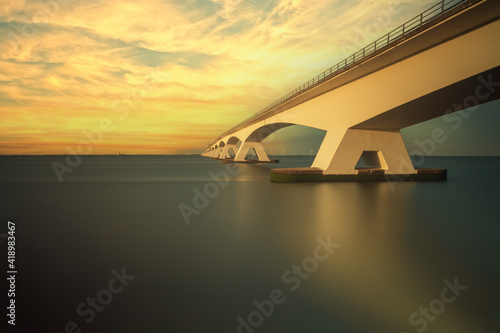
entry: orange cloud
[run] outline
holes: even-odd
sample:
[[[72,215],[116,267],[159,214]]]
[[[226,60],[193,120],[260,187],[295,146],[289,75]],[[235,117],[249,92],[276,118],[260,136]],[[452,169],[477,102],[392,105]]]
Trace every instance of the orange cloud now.
[[[394,26],[426,6],[429,1],[363,1],[357,6],[339,0],[323,1],[280,0],[269,3],[248,2],[239,0],[218,0],[199,2],[194,7],[193,2],[151,0],[140,1],[124,0],[77,2],[23,2],[8,0],[0,11],[0,154],[23,153],[66,153],[66,146],[78,144],[84,137],[82,133],[95,130],[103,119],[112,120],[114,128],[93,151],[93,153],[137,152],[173,153],[202,151],[207,143],[231,126],[252,114],[342,58],[341,42],[373,20],[373,14],[395,3],[402,9],[399,14],[391,18]]]

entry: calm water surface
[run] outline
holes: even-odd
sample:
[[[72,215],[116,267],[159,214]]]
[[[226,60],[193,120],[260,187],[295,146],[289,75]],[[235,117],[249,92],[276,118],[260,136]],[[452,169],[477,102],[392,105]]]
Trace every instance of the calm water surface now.
[[[448,168],[447,182],[393,183],[328,183],[278,184],[269,182],[269,169],[275,167],[310,166],[313,157],[280,157],[280,165],[229,165],[197,156],[88,156],[59,182],[50,166],[53,161],[64,162],[64,156],[0,157],[0,233],[6,233],[8,220],[16,223],[18,274],[16,284],[16,332],[63,332],[70,321],[84,332],[154,332],[327,333],[499,332],[500,306],[500,211],[499,207],[500,157],[428,157],[423,166]],[[212,175],[233,172],[229,181],[216,185]],[[123,289],[115,277],[123,271],[130,277]],[[6,239],[0,238],[2,262],[6,261]],[[9,329],[4,314],[0,331]],[[2,309],[7,305],[7,296],[2,296]],[[7,294],[4,282],[1,294]],[[92,297],[98,302],[92,309]],[[2,280],[6,280],[2,263]]]

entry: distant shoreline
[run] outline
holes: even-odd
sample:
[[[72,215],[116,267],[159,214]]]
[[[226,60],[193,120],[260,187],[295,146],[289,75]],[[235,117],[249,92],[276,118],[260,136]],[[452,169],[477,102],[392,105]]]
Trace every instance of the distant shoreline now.
[[[80,156],[198,156],[202,154],[194,153],[180,153],[178,154],[95,154],[77,155]],[[0,154],[0,157],[11,156],[66,156],[69,154]]]
[[[105,157],[134,156],[201,156],[201,153],[180,153],[178,154],[95,154],[79,155],[77,156],[96,157]],[[0,157],[41,157],[45,156],[60,157],[64,157],[69,155],[67,154],[0,154]],[[412,157],[500,157],[500,153],[496,155],[433,155],[429,156],[425,155],[409,155]],[[315,157],[315,155],[300,154],[292,155],[269,154],[269,156],[286,157]]]

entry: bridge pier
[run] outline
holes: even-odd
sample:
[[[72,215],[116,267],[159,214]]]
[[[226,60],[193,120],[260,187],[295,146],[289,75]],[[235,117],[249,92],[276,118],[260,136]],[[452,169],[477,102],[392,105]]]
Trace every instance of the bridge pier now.
[[[219,148],[216,148],[212,149],[212,150],[208,156],[208,157],[213,158],[215,158],[216,153],[218,149]]]
[[[249,150],[253,148],[258,156],[258,160],[262,162],[271,162],[271,161],[268,156],[263,147],[262,143],[258,142],[243,142],[238,151],[234,160],[236,162],[244,162]]]
[[[323,172],[325,175],[334,174],[358,174],[358,170],[356,166],[362,157],[368,168],[375,170],[383,170],[388,174],[415,174],[417,172],[413,166],[407,151],[401,134],[399,130],[378,130],[348,129],[342,139],[337,146],[331,147],[330,152],[334,150],[333,156],[328,166]],[[329,145],[329,142],[324,143]]]
[[[446,170],[430,169],[414,169],[399,130],[443,115],[446,122],[455,123],[454,128],[462,123],[462,118],[477,106],[500,98],[500,49],[495,41],[500,30],[500,1],[469,0],[448,2],[444,1],[431,7],[438,14],[429,16],[430,8],[421,14],[419,23],[412,19],[351,56],[274,102],[254,116],[231,128],[211,143],[212,150],[229,143],[243,142],[234,159],[225,159],[226,153],[222,154],[223,162],[270,163],[269,159],[260,142],[275,131],[290,125],[301,125],[326,131],[326,135],[311,168],[271,169],[271,179],[277,181],[297,181],[420,180],[446,180]],[[254,148],[259,160],[245,160],[248,150]]]
[[[339,181],[403,181],[426,180],[431,181],[446,180],[447,174],[446,170],[436,169],[422,169],[416,170],[413,166],[405,146],[403,139],[399,130],[382,130],[348,129],[344,131],[331,131],[327,133],[312,168],[271,169],[271,180],[280,182]],[[365,166],[357,166],[360,159],[364,162]]]
[[[212,158],[217,159],[218,159],[220,154],[223,151],[221,150],[225,148],[221,147],[218,147],[220,148],[216,148],[215,147],[214,152],[212,156]]]
[[[226,144],[223,149],[220,155],[219,159],[227,159],[232,157],[229,154],[229,150],[232,149],[235,155],[237,154],[238,150],[238,148],[236,144]]]

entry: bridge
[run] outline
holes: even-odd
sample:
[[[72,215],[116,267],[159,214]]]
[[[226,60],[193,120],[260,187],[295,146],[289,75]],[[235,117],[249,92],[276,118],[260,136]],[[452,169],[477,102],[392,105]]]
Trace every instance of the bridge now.
[[[250,149],[254,149],[259,162],[271,162],[261,141],[275,131],[293,125],[302,125],[327,131],[311,168],[298,169],[297,174],[344,175],[358,175],[366,171],[356,167],[361,158],[365,161],[371,173],[390,175],[415,175],[420,173],[413,166],[401,135],[401,129],[441,116],[449,117],[452,122],[453,113],[500,98],[500,20],[500,0],[443,0],[425,11],[279,99],[261,111],[233,127],[216,138],[201,155],[207,157],[235,162],[245,162]],[[433,133],[437,138],[443,133]]]

